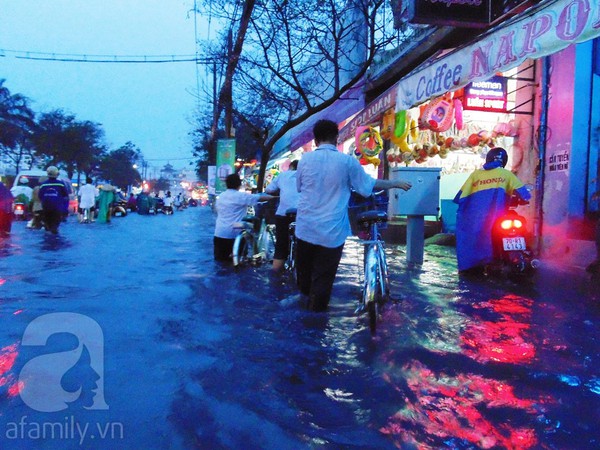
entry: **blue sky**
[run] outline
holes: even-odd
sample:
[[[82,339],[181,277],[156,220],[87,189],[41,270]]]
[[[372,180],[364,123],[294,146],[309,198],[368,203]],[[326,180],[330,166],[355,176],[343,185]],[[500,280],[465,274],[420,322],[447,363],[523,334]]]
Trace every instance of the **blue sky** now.
[[[184,167],[191,154],[191,143],[187,134],[192,128],[193,111],[197,103],[197,71],[194,62],[142,64],[36,61],[16,58],[12,52],[0,58],[0,76],[12,93],[19,93],[31,98],[34,111],[41,112],[61,108],[80,119],[101,123],[105,131],[107,143],[112,150],[130,140],[138,146],[151,165],[162,166],[169,160],[175,167]],[[0,49],[76,55],[195,55],[193,0],[0,0]],[[208,24],[198,16],[198,38],[208,38]],[[201,86],[206,75],[204,67],[199,66]]]

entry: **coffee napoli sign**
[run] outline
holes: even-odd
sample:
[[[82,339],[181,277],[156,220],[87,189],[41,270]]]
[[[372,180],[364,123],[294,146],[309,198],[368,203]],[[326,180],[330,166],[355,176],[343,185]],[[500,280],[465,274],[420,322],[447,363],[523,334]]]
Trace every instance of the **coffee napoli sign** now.
[[[413,73],[399,82],[396,109],[401,110],[410,108],[442,94],[462,87],[471,82],[489,79],[498,72],[506,71],[518,66],[527,59],[537,59],[557,52],[574,43],[580,43],[600,36],[600,2],[596,0],[559,0],[553,4],[484,36],[476,43],[465,47],[443,57],[427,67]]]

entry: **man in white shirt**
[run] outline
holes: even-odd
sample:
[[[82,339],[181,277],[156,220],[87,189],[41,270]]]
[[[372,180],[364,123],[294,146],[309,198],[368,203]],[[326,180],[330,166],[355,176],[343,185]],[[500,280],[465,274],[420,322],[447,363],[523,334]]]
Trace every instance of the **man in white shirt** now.
[[[299,160],[295,160],[290,163],[288,170],[281,173],[267,186],[266,193],[271,194],[279,193],[280,200],[275,215],[276,236],[275,253],[272,268],[274,272],[278,272],[282,270],[289,253],[289,225],[293,219],[286,216],[286,210],[297,207],[299,195],[297,188],[297,182],[296,171]]]
[[[78,192],[79,200],[79,220],[82,221],[85,215],[85,210],[89,208],[90,212],[94,211],[95,207],[96,197],[98,196],[98,192],[97,188],[93,185],[93,181],[91,177],[86,177],[86,184],[80,187]],[[92,221],[92,217],[87,217],[87,220]]]
[[[227,189],[218,196],[216,202],[216,207],[217,215],[213,243],[214,241],[214,259],[218,261],[230,261],[234,242],[238,230],[233,227],[234,223],[240,222],[247,213],[248,206],[254,206],[260,201],[266,201],[275,197],[265,194],[250,194],[239,191],[241,184],[240,176],[234,173],[227,176],[225,181]]]
[[[334,280],[341,257],[345,240],[351,233],[348,215],[348,205],[352,189],[366,198],[375,190],[398,188],[405,190],[411,189],[411,184],[403,180],[376,180],[366,173],[356,158],[338,151],[336,146],[338,134],[337,124],[329,120],[319,120],[313,128],[315,142],[318,147],[312,152],[305,154],[299,163],[297,173],[297,184],[299,195],[296,223],[296,235],[298,239],[297,257],[296,261],[298,285],[302,294],[308,298],[307,308],[312,311],[327,311]]]

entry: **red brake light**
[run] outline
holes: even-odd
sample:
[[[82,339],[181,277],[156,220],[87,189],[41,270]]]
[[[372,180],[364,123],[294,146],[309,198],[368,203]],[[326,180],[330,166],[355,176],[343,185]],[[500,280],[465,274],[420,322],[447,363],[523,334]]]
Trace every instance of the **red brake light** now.
[[[516,228],[521,228],[523,225],[522,221],[518,219],[514,219],[516,220],[513,220],[513,226]]]
[[[513,227],[513,221],[509,219],[505,219],[504,221],[503,219],[500,225],[502,229],[507,230]]]
[[[16,204],[18,205],[15,205],[15,209],[20,210],[24,210],[24,206],[20,204]]]

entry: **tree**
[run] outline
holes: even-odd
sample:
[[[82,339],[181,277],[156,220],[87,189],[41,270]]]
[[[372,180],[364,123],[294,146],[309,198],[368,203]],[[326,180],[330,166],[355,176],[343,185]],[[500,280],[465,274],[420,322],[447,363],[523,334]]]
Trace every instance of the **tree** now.
[[[77,121],[74,115],[66,113],[62,110],[55,110],[50,112],[41,114],[36,131],[33,136],[33,141],[38,154],[46,158],[49,164],[53,164],[65,170],[71,179],[76,171],[90,175],[105,153],[104,132],[100,124],[89,121]]]
[[[100,172],[103,178],[112,184],[123,189],[130,185],[141,183],[141,177],[138,171],[134,168],[134,164],[140,159],[140,151],[132,142],[128,141],[124,145],[117,149],[112,151],[105,155],[100,164]]]
[[[11,94],[10,90],[4,86],[5,79],[0,79],[0,154],[5,157],[11,160],[17,173],[23,163],[28,164],[30,168],[34,161],[35,156],[31,140],[31,135],[35,125],[35,113],[29,108],[29,99],[19,94]]]
[[[262,186],[265,172],[274,144],[290,130],[331,105],[350,89],[359,83],[373,63],[378,52],[386,48],[394,38],[393,21],[386,19],[386,0],[267,0],[257,3],[245,1],[243,13],[239,18],[235,6],[240,2],[223,0],[218,1],[210,0],[211,12],[222,11],[222,20],[240,24],[233,52],[207,47],[211,58],[226,62],[228,70],[223,87],[233,86],[236,111],[255,127],[263,145],[259,178],[259,190]],[[219,96],[218,115],[222,111],[229,98],[224,94]],[[248,6],[252,6],[247,31],[243,20],[248,14]],[[231,31],[225,30],[223,41],[232,42],[226,38]],[[242,45],[237,45],[242,35]]]

